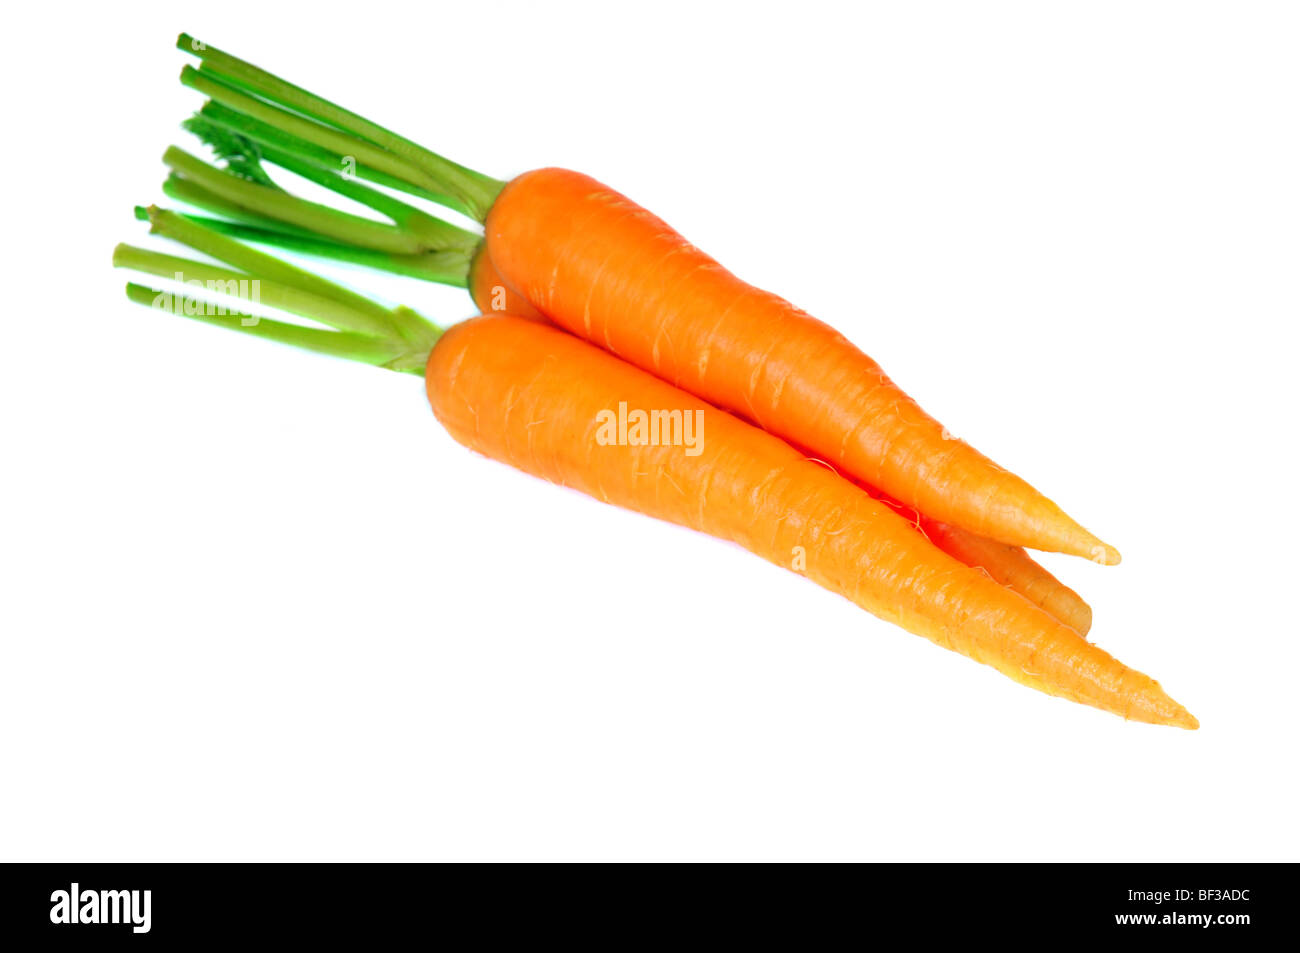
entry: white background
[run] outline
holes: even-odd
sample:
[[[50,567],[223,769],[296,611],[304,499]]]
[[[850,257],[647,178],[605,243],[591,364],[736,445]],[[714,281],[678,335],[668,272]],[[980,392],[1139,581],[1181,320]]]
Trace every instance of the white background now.
[[[1296,371],[1300,236],[1300,23],[1291,4],[663,4],[337,4],[226,3],[35,6],[3,36],[6,312],[0,371],[0,855],[5,859],[1297,859]],[[841,327],[954,431],[1032,481],[1125,553],[1118,569],[1050,556],[1044,561],[1094,604],[1098,643],[1156,678],[1202,720],[1199,733],[1142,726],[1037,694],[895,628],[737,548],[565,492],[468,453],[437,427],[416,379],[290,351],[128,305],[108,256],[117,240],[149,243],[131,205],[161,199],[161,153],[200,98],[177,83],[182,28],[501,178],[548,163],[587,170],[655,210],[730,267]],[[471,313],[462,291],[333,270],[360,288],[450,322]]]

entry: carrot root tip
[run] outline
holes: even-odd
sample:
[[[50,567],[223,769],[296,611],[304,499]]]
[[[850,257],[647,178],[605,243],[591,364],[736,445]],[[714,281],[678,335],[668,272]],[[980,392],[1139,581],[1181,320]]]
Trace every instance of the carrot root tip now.
[[[1113,547],[1103,543],[1098,543],[1092,547],[1088,555],[1091,561],[1103,565],[1113,566],[1121,563],[1122,558],[1120,553]]]

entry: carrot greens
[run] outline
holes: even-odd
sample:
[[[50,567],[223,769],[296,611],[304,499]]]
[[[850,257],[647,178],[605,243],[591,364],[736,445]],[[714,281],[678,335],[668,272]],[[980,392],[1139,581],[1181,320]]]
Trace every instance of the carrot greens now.
[[[182,82],[235,112],[342,157],[355,157],[360,174],[362,167],[382,172],[412,187],[445,196],[451,207],[481,222],[505,183],[453,162],[381,126],[250,64],[182,33],[177,42],[178,48],[201,59],[201,67],[186,66],[181,75]]]
[[[253,248],[185,217],[156,207],[145,209],[152,232],[185,245],[220,261],[220,265],[164,254],[122,243],[114,251],[114,265],[204,288],[209,293],[239,296],[241,302],[285,311],[326,326],[315,328],[279,321],[244,310],[232,310],[191,295],[181,295],[134,283],[128,285],[128,295],[133,301],[240,332],[317,352],[421,375],[429,353],[442,331],[404,305],[390,309],[350,290]]]

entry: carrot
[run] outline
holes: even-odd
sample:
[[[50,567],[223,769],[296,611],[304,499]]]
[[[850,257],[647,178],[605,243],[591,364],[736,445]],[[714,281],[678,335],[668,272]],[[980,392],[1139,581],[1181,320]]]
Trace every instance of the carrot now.
[[[919,528],[936,547],[967,565],[987,572],[992,579],[1022,596],[1083,636],[1090,632],[1093,616],[1092,608],[1076,592],[1035,561],[1023,548],[1007,545],[922,516],[919,520]]]
[[[489,255],[502,276],[554,323],[671,382],[817,454],[840,469],[939,520],[1007,544],[1080,555],[1111,565],[1121,557],[1037,490],[946,431],[847,338],[778,297],[742,282],[643,208],[586,175],[562,169],[540,169],[504,183],[465,168],[395,133],[228,54],[182,35],[177,45],[201,59],[200,69],[185,68],[181,81],[210,97],[200,116],[256,145],[272,162],[284,159],[312,168],[317,177],[350,161],[358,176],[441,202],[485,223]],[[326,217],[318,205],[289,203],[272,186],[215,178],[182,154],[168,154],[175,174],[219,202],[233,203],[343,242],[394,255],[463,250],[463,237],[396,207],[386,212],[393,226]]]
[[[1193,728],[1197,721],[1145,675],[1128,668],[1025,599],[933,547],[901,516],[779,439],[544,323],[507,316],[479,317],[448,329],[431,352],[425,382],[434,413],[455,439],[486,456],[608,502],[731,541],[784,568],[802,556],[808,577],[878,616],[994,668],[1021,684],[1139,721]],[[701,419],[701,452],[694,456],[673,445],[606,446],[599,440],[603,417],[621,404],[645,410],[681,411]]]
[[[493,264],[484,244],[478,249],[471,262],[468,273],[468,290],[474,303],[482,313],[505,313],[534,320],[546,321],[545,317],[521,295],[507,284]]]
[[[428,251],[413,255],[399,255],[347,246],[317,238],[289,223],[252,212],[248,207],[231,207],[216,193],[207,194],[201,184],[173,177],[164,187],[168,194],[235,218],[234,222],[202,218],[196,221],[233,235],[302,252],[445,283],[466,283],[473,299],[482,312],[507,313],[543,321],[547,319],[501,277],[482,242],[470,262],[463,282],[457,278],[457,266],[464,266],[455,251]],[[972,567],[979,568],[1084,634],[1091,624],[1091,608],[1027,555],[1022,548],[994,542],[951,525],[937,523],[933,539],[940,548]],[[185,124],[226,157],[240,174],[236,188],[248,190],[250,180],[272,186],[276,184],[261,166],[263,154],[248,143],[215,126],[213,117],[224,118],[220,110],[210,106]],[[337,177],[319,176],[293,159],[280,158],[282,164],[371,207],[394,216],[395,221],[414,221],[420,213],[390,197]],[[862,487],[907,516],[923,532],[921,514],[864,483]],[[281,191],[276,196],[278,203],[294,202]],[[220,173],[216,170],[205,170],[203,180]],[[309,208],[296,209],[297,214],[317,214]]]
[[[1082,635],[1086,635],[1092,624],[1092,608],[1073,590],[1066,586],[1019,547],[1002,544],[951,525],[932,520],[872,487],[862,484],[864,490],[893,509],[940,549],[970,567],[982,570],[999,583],[1024,597]],[[485,248],[479,248],[469,270],[469,290],[475,303],[483,313],[506,313],[541,321],[547,320],[504,281],[493,265]]]
[[[1023,548],[1008,545],[932,519],[874,488],[859,482],[859,486],[872,497],[888,506],[939,549],[970,567],[984,572],[1001,585],[1015,592],[1083,636],[1091,629],[1093,612],[1087,602],[1032,558]]]
[[[937,519],[1010,544],[1091,557],[1105,563],[1117,563],[1120,555],[1077,524],[1047,498],[943,429],[845,337],[776,296],[745,284],[643,209],[585,175],[557,168],[523,174],[506,186],[489,213],[486,229],[489,252],[501,274],[554,322],[706,400],[739,413],[765,429],[811,449],[841,469]]]
[[[1197,721],[1147,676],[1128,668],[1025,599],[935,548],[889,507],[783,441],[545,323],[506,315],[476,318],[444,332],[406,307],[388,308],[171,213],[150,208],[151,229],[225,263],[219,266],[125,246],[115,249],[114,264],[194,284],[208,281],[222,291],[256,279],[261,302],[314,321],[322,327],[240,318],[240,312],[198,306],[196,299],[130,284],[130,299],[266,339],[407,372],[424,366],[426,393],[435,414],[457,441],[526,472],[580,490],[596,498],[733,541],[776,564],[794,569],[888,621],[984,663],[1027,686],[1140,721],[1195,729]],[[649,439],[644,431],[624,426],[613,440],[610,415],[627,408],[676,416],[679,439],[691,421],[694,440]]]

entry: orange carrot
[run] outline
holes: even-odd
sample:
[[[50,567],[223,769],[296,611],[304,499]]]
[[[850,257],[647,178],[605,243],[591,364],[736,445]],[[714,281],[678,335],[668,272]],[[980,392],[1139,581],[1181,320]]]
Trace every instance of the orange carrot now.
[[[992,579],[1021,595],[1082,635],[1086,635],[1092,624],[1092,608],[1073,590],[1066,586],[1019,547],[1002,544],[959,528],[924,517],[915,510],[864,484],[863,489],[895,510],[940,549],[968,566],[985,571]],[[505,282],[493,265],[485,247],[480,247],[469,270],[469,292],[482,313],[506,313],[541,321],[547,319]]]
[[[532,320],[547,320],[525,298],[507,284],[493,264],[485,244],[481,244],[470,263],[467,279],[468,290],[476,306],[483,314],[506,313]]]
[[[874,488],[859,483],[863,490],[896,512],[939,549],[968,566],[985,572],[995,581],[1025,598],[1083,636],[1091,629],[1093,612],[1087,602],[1032,558],[1023,548],[1008,545],[929,518],[912,508],[893,499]]]
[[[920,517],[919,528],[935,546],[967,565],[987,572],[992,579],[1022,596],[1083,636],[1091,630],[1093,611],[1086,601],[1033,559],[1023,548],[1001,543],[941,522]]]
[[[444,332],[407,307],[390,308],[174,214],[152,207],[146,210],[153,233],[193,247],[221,264],[184,259],[122,244],[114,251],[115,265],[222,292],[257,284],[257,304],[290,312],[318,325],[287,323],[264,316],[249,322],[242,308],[202,306],[191,298],[134,283],[126,289],[131,300],[242,333],[405,372],[425,372],[427,394],[435,413],[459,442],[535,475],[579,489],[597,498],[730,540],[777,564],[791,567],[889,621],[984,663],[1031,687],[1141,721],[1195,728],[1196,721],[1147,677],[1124,666],[1019,595],[938,550],[897,513],[827,467],[778,439],[550,325],[511,316],[481,317]]]
[[[779,439],[550,326],[509,316],[480,317],[448,329],[434,346],[426,370],[426,388],[435,414],[456,440],[494,459],[608,502],[729,540],[780,566],[804,565],[805,575],[878,616],[990,666],[1022,684],[1139,721],[1193,728],[1198,722],[1148,677],[1127,667],[1015,593],[936,549],[891,509]],[[646,411],[680,411],[700,419],[698,454],[667,442],[606,445],[600,434],[619,405]]]
[[[938,519],[1009,544],[1090,557],[1104,563],[1118,563],[1119,554],[1076,523],[1046,497],[947,432],[842,335],[783,300],[740,281],[646,210],[583,174],[545,168],[516,178],[500,193],[487,218],[487,242],[492,261],[502,275],[555,323],[708,401],[734,411],[767,430],[809,448],[844,471]]]
[[[561,327],[822,457],[846,473],[937,519],[1006,543],[1119,563],[1119,553],[1083,528],[1044,495],[950,434],[841,334],[780,298],[740,280],[637,204],[582,173],[543,168],[503,183],[474,171],[222,51],[182,35],[177,44],[204,61],[200,69],[182,69],[181,80],[210,99],[194,120],[214,147],[238,161],[239,169],[215,170],[177,149],[163,156],[173,173],[175,195],[262,225],[276,220],[297,237],[315,233],[342,247],[351,244],[405,261],[464,256],[473,241],[469,233],[337,173],[342,160],[360,176],[452,207],[484,223],[491,263],[532,305]],[[261,158],[298,172],[391,218],[391,226],[304,201],[258,179]]]
[[[379,125],[184,34],[177,43],[203,61],[201,69],[183,69],[181,81],[210,97],[197,118],[215,145],[236,153],[244,173],[250,172],[249,152],[302,174],[363,202],[393,220],[385,225],[299,200],[266,183],[251,182],[237,171],[217,171],[174,149],[165,158],[186,198],[263,222],[276,219],[300,237],[304,232],[404,259],[463,254],[473,236],[337,173],[345,158],[358,176],[443,203],[484,223],[491,264],[539,311],[561,327],[826,459],[839,469],[934,518],[1007,544],[1080,555],[1108,564],[1119,563],[1119,555],[1027,483],[951,435],[844,336],[776,296],[741,281],[645,209],[586,175],[553,167],[525,173],[507,184],[465,168]]]

